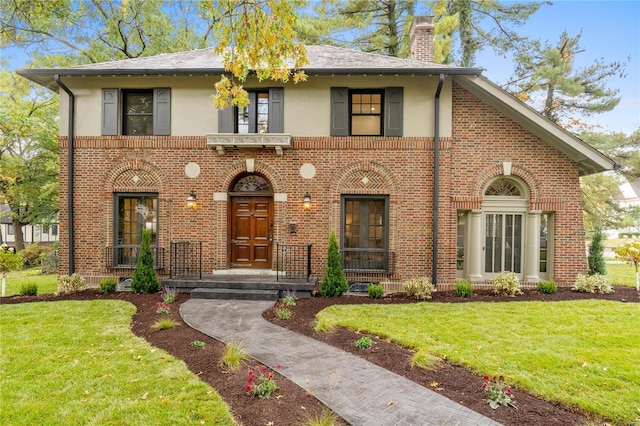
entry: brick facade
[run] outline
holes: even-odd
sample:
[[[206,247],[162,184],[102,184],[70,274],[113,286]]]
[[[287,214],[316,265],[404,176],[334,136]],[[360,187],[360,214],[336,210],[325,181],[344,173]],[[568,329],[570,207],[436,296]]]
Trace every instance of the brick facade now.
[[[323,276],[329,233],[333,229],[340,231],[340,194],[383,194],[389,196],[389,248],[397,254],[395,275],[350,275],[351,279],[399,282],[408,278],[431,275],[434,138],[292,137],[292,147],[278,157],[272,149],[227,149],[223,156],[206,146],[206,137],[137,137],[125,136],[89,137],[77,136],[74,143],[75,239],[75,269],[84,276],[118,275],[127,276],[132,272],[105,269],[104,248],[113,245],[113,192],[157,192],[159,197],[158,244],[168,251],[171,241],[201,241],[203,245],[202,267],[205,273],[228,268],[228,201],[214,200],[214,194],[228,192],[235,178],[246,171],[246,159],[255,159],[255,172],[269,179],[275,194],[286,194],[286,201],[275,201],[274,241],[288,244],[313,243],[313,275]],[[453,133],[451,138],[441,138],[440,197],[438,270],[439,284],[452,284],[456,280],[456,212],[482,208],[483,188],[489,180],[503,173],[502,163],[507,160],[513,164],[512,173],[529,186],[531,209],[552,212],[555,224],[554,245],[554,279],[561,285],[569,285],[577,273],[583,273],[586,268],[577,166],[561,153],[502,114],[454,84],[453,89]],[[61,273],[68,271],[67,196],[66,187],[67,163],[63,154],[60,168]],[[313,179],[303,179],[298,171],[304,163],[312,163],[318,171]],[[185,198],[192,189],[197,194],[198,206],[195,210],[186,209]],[[186,177],[185,166],[193,161],[200,166],[200,176],[193,178]],[[305,192],[312,194],[312,208],[306,212],[302,207],[302,199]],[[67,151],[67,137],[59,138],[60,152]],[[289,223],[297,223],[297,234],[289,233]]]

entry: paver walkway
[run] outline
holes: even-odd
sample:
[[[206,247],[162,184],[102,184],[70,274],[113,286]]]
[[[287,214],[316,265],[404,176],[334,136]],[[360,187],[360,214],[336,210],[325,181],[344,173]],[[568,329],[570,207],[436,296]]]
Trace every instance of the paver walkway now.
[[[308,337],[277,326],[263,319],[261,313],[272,306],[274,302],[192,299],[182,304],[180,314],[188,325],[222,342],[240,341],[244,344],[247,354],[263,364],[273,369],[280,363],[280,373],[306,390],[310,390],[318,399],[351,424],[360,426],[389,425],[498,425],[500,424],[451,400],[429,389],[349,353]]]

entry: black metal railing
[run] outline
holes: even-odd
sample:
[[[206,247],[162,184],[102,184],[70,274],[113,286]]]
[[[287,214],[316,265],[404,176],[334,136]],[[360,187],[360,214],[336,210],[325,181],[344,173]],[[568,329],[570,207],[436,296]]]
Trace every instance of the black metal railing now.
[[[311,244],[277,244],[277,248],[276,269],[277,273],[276,277],[278,282],[281,278],[296,279],[303,279],[308,281],[311,274]]]
[[[386,250],[372,249],[341,249],[342,266],[344,271],[349,272],[372,273],[376,273],[395,274],[395,252]]]
[[[170,249],[170,278],[193,278],[202,279],[202,242],[184,242],[171,242]]]
[[[135,269],[140,249],[140,245],[117,245],[115,246],[109,246],[105,247],[104,256],[104,260],[106,268],[114,268]],[[154,267],[156,270],[160,270],[164,269],[165,250],[164,247],[151,247],[154,260]]]

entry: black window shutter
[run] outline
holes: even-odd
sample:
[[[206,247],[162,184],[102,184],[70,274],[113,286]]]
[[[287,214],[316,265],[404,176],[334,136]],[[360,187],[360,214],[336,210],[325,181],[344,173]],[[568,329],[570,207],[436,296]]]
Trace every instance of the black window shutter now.
[[[101,135],[118,135],[118,89],[102,89],[102,103],[101,126]]]
[[[274,88],[269,90],[269,125],[268,133],[284,133],[284,88]]]
[[[385,136],[403,136],[403,87],[392,87],[390,88],[386,88],[385,93],[385,101],[384,120],[385,124],[384,132]]]
[[[168,87],[154,90],[153,131],[154,135],[160,135],[167,136],[171,134],[171,91]]]
[[[348,88],[335,88],[331,88],[331,113],[330,136],[349,136],[349,97]]]
[[[228,106],[224,109],[218,110],[218,133],[235,133],[235,107],[233,107],[231,103],[231,99],[229,99]]]
[[[257,133],[257,103],[258,97],[256,92],[249,92],[248,95],[249,99],[248,112],[248,133]]]

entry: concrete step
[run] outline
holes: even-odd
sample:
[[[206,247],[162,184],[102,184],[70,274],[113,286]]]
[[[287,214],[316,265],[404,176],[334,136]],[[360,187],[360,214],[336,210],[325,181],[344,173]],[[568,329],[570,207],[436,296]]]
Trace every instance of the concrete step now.
[[[266,290],[244,289],[222,288],[194,288],[190,293],[190,297],[194,299],[207,299],[240,300],[259,300],[278,301],[278,290]]]

